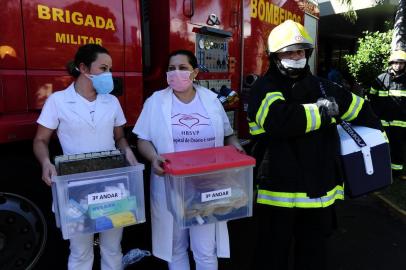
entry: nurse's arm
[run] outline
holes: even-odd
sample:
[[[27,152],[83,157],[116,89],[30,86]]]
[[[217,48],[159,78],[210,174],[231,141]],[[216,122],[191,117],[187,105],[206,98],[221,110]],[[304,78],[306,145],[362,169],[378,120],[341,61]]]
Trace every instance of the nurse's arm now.
[[[245,153],[245,151],[239,142],[238,138],[234,135],[230,135],[230,136],[225,137],[225,145],[233,145],[239,152],[244,153]]]
[[[50,139],[54,130],[45,127],[39,124],[37,130],[37,132],[33,141],[33,150],[36,157],[40,163],[42,168],[42,179],[46,184],[50,186],[52,182],[51,178],[53,175],[57,175],[55,167],[50,160],[49,151],[48,147]]]
[[[138,164],[138,162],[132,151],[132,150],[128,144],[127,139],[126,141],[124,130],[122,126],[119,126],[114,128],[114,137],[116,144],[117,147],[125,154],[126,158],[130,165],[134,165]]]
[[[137,142],[137,146],[138,150],[142,156],[150,162],[154,173],[158,175],[162,175],[164,174],[164,170],[162,166],[162,165],[165,160],[164,158],[159,155],[153,145],[150,141],[141,139],[139,138]]]

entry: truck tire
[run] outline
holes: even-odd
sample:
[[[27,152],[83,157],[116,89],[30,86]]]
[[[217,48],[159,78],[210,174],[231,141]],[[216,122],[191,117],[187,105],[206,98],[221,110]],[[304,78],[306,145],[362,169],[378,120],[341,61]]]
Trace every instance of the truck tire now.
[[[37,262],[43,251],[47,240],[47,227],[45,219],[39,208],[32,202],[26,198],[12,193],[4,193],[0,192],[0,268],[4,270],[31,270]]]

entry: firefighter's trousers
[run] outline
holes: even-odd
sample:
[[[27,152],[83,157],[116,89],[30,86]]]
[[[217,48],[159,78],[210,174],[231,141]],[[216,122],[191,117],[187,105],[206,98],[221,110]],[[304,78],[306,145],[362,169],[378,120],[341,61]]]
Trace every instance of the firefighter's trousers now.
[[[389,140],[390,149],[391,153],[391,158],[392,170],[394,175],[398,175],[405,174],[404,165],[405,161],[406,139],[406,128],[404,127],[388,126],[390,127],[385,127],[386,132]]]
[[[272,270],[285,270],[290,269],[289,265],[294,264],[294,269],[299,270],[324,270],[328,269],[326,261],[327,247],[327,242],[329,237],[336,227],[336,216],[334,207],[305,209],[301,208],[288,208],[263,205],[258,204],[256,212],[258,227],[257,247],[255,253],[255,269]]]

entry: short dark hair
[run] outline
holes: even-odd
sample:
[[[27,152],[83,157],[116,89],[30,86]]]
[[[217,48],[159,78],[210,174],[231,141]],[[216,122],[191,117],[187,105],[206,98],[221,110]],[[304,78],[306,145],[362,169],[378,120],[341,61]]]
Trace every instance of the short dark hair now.
[[[168,64],[170,60],[173,56],[179,55],[183,55],[187,57],[189,63],[193,68],[194,69],[198,67],[198,64],[197,59],[193,52],[192,52],[188,50],[178,50],[171,52],[168,57]]]
[[[78,48],[77,52],[76,52],[74,60],[70,61],[67,65],[67,69],[69,74],[76,78],[79,77],[80,73],[77,69],[79,68],[80,63],[82,63],[89,68],[90,68],[91,64],[97,59],[98,55],[98,54],[103,53],[110,55],[110,54],[107,49],[97,44],[87,44]]]

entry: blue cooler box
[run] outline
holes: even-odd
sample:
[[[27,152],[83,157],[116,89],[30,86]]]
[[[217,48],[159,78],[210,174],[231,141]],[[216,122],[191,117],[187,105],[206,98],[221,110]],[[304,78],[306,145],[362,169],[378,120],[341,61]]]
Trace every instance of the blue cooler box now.
[[[357,197],[385,187],[392,183],[391,165],[389,145],[383,134],[380,130],[359,126],[352,126],[353,128],[365,142],[368,145],[364,147],[359,147],[346,131],[341,126],[337,126],[338,131],[341,143],[341,155],[345,178],[345,193],[351,197]]]

